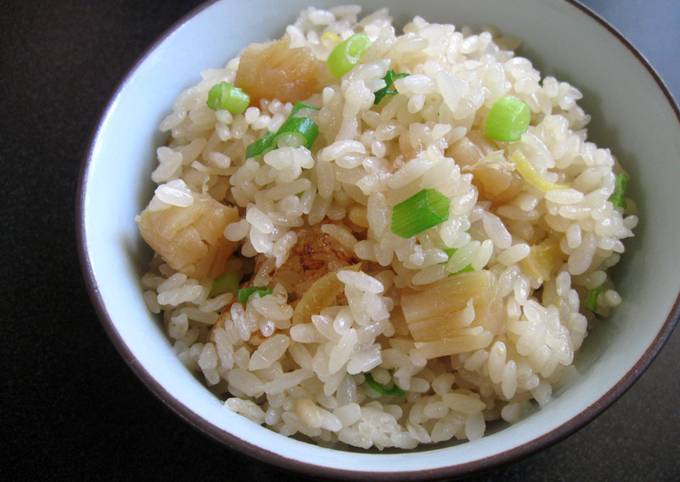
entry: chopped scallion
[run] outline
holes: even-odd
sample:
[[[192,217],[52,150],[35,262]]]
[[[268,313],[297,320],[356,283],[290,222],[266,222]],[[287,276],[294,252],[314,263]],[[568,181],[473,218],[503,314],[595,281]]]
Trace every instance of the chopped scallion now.
[[[369,37],[363,33],[359,33],[353,35],[340,43],[335,47],[328,57],[327,64],[330,71],[335,77],[340,78],[354,68],[358,63],[362,55],[371,43]]]
[[[252,295],[256,294],[262,297],[272,294],[272,290],[270,288],[262,287],[250,287],[248,288],[242,288],[238,290],[237,298],[239,303],[245,305]]]
[[[228,82],[220,82],[212,87],[208,93],[207,106],[214,110],[226,110],[233,114],[241,114],[248,108],[250,101],[249,96],[241,89]]]
[[[485,137],[499,141],[516,141],[520,139],[523,133],[527,131],[531,118],[531,113],[528,105],[519,99],[513,96],[505,96],[495,102],[492,106],[487,117],[485,125]]]
[[[410,74],[406,73],[397,73],[393,70],[389,69],[384,77],[386,85],[384,88],[378,90],[374,93],[375,97],[374,104],[377,105],[385,96],[390,95],[395,95],[399,92],[394,86],[394,81],[401,78],[407,77]]]
[[[275,133],[269,133],[252,143],[246,148],[246,159],[255,158],[263,155],[267,152],[273,149],[275,145],[274,141],[275,137]]]
[[[298,147],[303,145],[308,148],[311,148],[319,133],[318,125],[309,117],[295,117],[291,116],[281,125],[274,138],[274,144],[278,147]]]
[[[294,105],[289,117],[275,133],[268,133],[264,136],[246,147],[246,159],[260,157],[276,147],[298,147],[303,145],[309,149],[313,144],[319,133],[318,125],[309,117],[304,115],[319,109],[318,107],[302,102],[298,102]]]
[[[598,287],[588,291],[587,296],[586,302],[586,306],[589,310],[594,312],[596,310],[597,306],[598,297],[602,291],[602,287]]]
[[[406,200],[394,206],[391,221],[391,231],[398,236],[405,238],[409,238],[422,232],[447,220],[449,216],[449,206],[450,202],[448,198],[435,189],[424,189]]]
[[[625,195],[630,179],[630,177],[624,172],[620,172],[622,173],[617,174],[615,180],[615,188],[612,194],[609,199],[612,204],[616,207],[625,209],[626,205],[626,200]]]
[[[366,382],[370,388],[379,394],[383,396],[401,396],[405,395],[405,391],[395,385],[391,387],[386,387],[375,381],[370,373],[365,373]]]
[[[223,274],[214,280],[211,288],[210,295],[211,297],[219,295],[227,292],[236,293],[239,288],[240,276],[236,273],[228,272]]]

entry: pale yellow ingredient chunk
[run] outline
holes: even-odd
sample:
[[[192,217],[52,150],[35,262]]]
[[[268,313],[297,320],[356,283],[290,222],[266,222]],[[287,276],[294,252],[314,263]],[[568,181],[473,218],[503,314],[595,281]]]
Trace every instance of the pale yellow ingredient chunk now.
[[[499,165],[483,163],[483,159],[496,149],[489,142],[481,138],[476,131],[472,131],[469,135],[456,142],[447,151],[447,155],[452,156],[457,163],[474,174],[472,182],[480,192],[480,199],[491,201],[495,206],[507,203],[513,199],[520,193],[522,186],[522,180],[519,175]]]
[[[565,261],[566,256],[561,250],[558,241],[553,238],[549,238],[538,244],[531,247],[529,256],[522,260],[520,264],[523,271],[539,281],[544,282],[551,280]]]
[[[496,295],[496,281],[489,271],[479,271],[451,276],[431,285],[426,286],[423,291],[409,291],[402,296],[401,303],[404,318],[414,342],[435,342],[446,345],[449,340],[452,346],[459,345],[459,341],[470,339],[477,343],[477,337],[487,332],[498,333],[502,319],[501,306]],[[470,300],[474,308],[474,318],[471,322],[465,310]]]
[[[236,208],[222,204],[206,194],[194,194],[194,203],[189,207],[179,207],[175,206],[159,211],[152,211],[147,208],[139,216],[137,220],[141,236],[167,264],[176,270],[196,279],[213,279],[223,272],[225,262],[237,248],[237,244],[226,240],[223,234],[226,225],[239,220],[239,214]]]
[[[235,81],[235,85],[244,90],[251,97],[251,103],[256,104],[262,99],[277,99],[284,102],[293,102],[303,100],[318,92],[331,81],[329,72],[324,62],[317,59],[309,47],[291,48],[288,36],[277,41],[266,43],[255,43],[246,48],[241,56]]]

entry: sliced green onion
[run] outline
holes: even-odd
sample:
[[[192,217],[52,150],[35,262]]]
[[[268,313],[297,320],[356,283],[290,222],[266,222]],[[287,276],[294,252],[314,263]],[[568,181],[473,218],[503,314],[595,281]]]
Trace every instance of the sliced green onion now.
[[[609,199],[612,204],[616,207],[625,209],[626,203],[625,194],[629,184],[630,178],[626,173],[622,172],[617,174],[615,180],[615,188],[612,194]]]
[[[395,385],[389,388],[382,385],[375,381],[370,373],[365,373],[366,382],[370,388],[379,394],[383,396],[405,396],[405,391]]]
[[[527,131],[531,118],[531,113],[528,105],[519,99],[513,96],[506,96],[496,101],[492,106],[485,123],[485,137],[499,141],[516,141],[520,139],[523,133]]]
[[[422,232],[447,220],[449,216],[449,206],[450,202],[448,198],[435,189],[424,189],[406,200],[394,206],[391,221],[391,231],[398,236],[405,238],[409,238]]]
[[[344,41],[338,44],[329,55],[327,62],[328,67],[331,73],[338,79],[353,69],[358,63],[362,55],[371,44],[369,37],[363,33],[359,33],[353,35]]]
[[[458,249],[456,248],[444,248],[443,250],[447,255],[450,259],[452,255],[453,256]]]
[[[587,294],[586,306],[589,310],[594,312],[596,310],[597,306],[598,297],[602,291],[602,287],[597,287],[597,288],[589,290]]]
[[[214,110],[226,110],[233,114],[238,114],[242,113],[248,108],[250,101],[249,96],[241,89],[228,82],[220,82],[212,87],[208,93],[207,106]]]
[[[399,92],[393,85],[395,80],[406,77],[410,74],[406,73],[397,73],[393,70],[389,69],[383,79],[385,80],[386,86],[383,88],[378,90],[374,93],[375,97],[374,104],[377,105],[385,96],[390,95],[395,95]]]
[[[263,155],[274,148],[275,144],[274,143],[275,133],[269,133],[252,143],[246,148],[246,159],[255,158]]]
[[[238,290],[237,297],[239,303],[245,305],[252,295],[257,294],[261,297],[272,294],[272,290],[270,288],[262,287],[250,287],[248,288],[242,288]]]
[[[236,273],[228,272],[223,274],[214,280],[211,288],[210,295],[212,297],[228,292],[235,293],[238,291],[241,277]]]
[[[308,148],[311,148],[319,133],[318,125],[309,117],[294,117],[290,116],[281,126],[274,137],[274,144],[278,147],[298,147],[303,145]]]
[[[303,145],[309,149],[313,144],[319,133],[318,125],[309,117],[299,115],[314,110],[319,110],[319,108],[303,102],[298,102],[294,105],[289,117],[281,126],[276,133],[269,133],[249,145],[246,149],[246,159],[260,157],[276,147],[298,147]]]

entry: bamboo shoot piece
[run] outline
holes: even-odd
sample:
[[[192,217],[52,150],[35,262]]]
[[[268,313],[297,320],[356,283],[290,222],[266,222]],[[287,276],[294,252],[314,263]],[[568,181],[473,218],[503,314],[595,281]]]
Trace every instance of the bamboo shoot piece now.
[[[472,172],[474,177],[472,181],[479,191],[481,200],[489,200],[495,205],[502,205],[515,198],[521,190],[523,183],[522,179],[510,169],[499,164],[483,162],[485,158],[498,149],[486,139],[477,131],[472,131],[468,136],[461,139],[447,149],[447,155],[452,156],[457,164]]]
[[[415,346],[419,353],[427,359],[435,358],[474,351],[488,346],[493,341],[493,336],[489,331],[484,331],[480,334],[476,335],[465,335],[427,342],[416,342]]]
[[[426,341],[435,340],[448,337],[455,336],[467,327],[467,314],[464,309],[450,314],[440,315],[411,323],[408,327],[415,341]]]
[[[491,165],[482,165],[472,171],[474,176],[473,183],[480,191],[480,199],[491,201],[495,205],[502,205],[512,200],[520,193],[522,186],[522,179],[514,173],[500,167]]]
[[[489,271],[479,271],[452,276],[429,286],[423,291],[406,293],[401,300],[402,310],[411,335],[416,342],[443,342],[444,344],[428,349],[430,353],[437,353],[451,349],[451,353],[458,353],[461,348],[469,345],[473,346],[486,343],[486,334],[497,333],[502,320],[501,305],[496,298],[495,279]],[[443,347],[450,342],[451,348]]]
[[[226,240],[223,235],[224,230],[227,225],[239,219],[238,210],[214,200],[209,195],[193,193],[194,202],[189,206],[185,207],[172,206],[163,210],[155,211],[147,208],[138,217],[137,222],[142,237],[172,268],[196,279],[212,279],[222,274],[225,263],[237,247],[237,244]]]
[[[402,296],[402,308],[405,320],[409,325],[416,322],[440,316],[448,316],[465,308],[468,300],[472,299],[476,300],[489,294],[494,281],[492,274],[488,271],[479,271],[475,272],[464,273],[446,278],[436,283],[426,286],[423,291],[412,291]]]
[[[544,282],[551,280],[555,274],[563,264],[566,256],[561,250],[557,240],[551,238],[531,247],[529,256],[522,260],[520,264],[523,271],[539,281]]]
[[[283,102],[293,102],[303,100],[322,90],[325,85],[329,84],[332,80],[324,62],[317,59],[309,47],[291,48],[289,38],[285,36],[280,40],[267,43],[252,44],[243,51],[236,76],[235,85],[245,91],[251,97],[251,105],[258,105],[260,100],[264,98],[269,99],[274,97]]]

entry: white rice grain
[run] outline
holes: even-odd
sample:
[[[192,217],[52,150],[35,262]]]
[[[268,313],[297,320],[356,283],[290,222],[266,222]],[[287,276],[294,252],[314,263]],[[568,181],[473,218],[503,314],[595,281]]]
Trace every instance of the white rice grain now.
[[[501,263],[507,266],[511,266],[519,262],[530,254],[530,246],[525,243],[519,243],[512,246],[504,251],[498,255],[497,260]]]
[[[345,270],[340,270],[337,275],[338,279],[346,285],[351,286],[355,288],[368,293],[379,294],[384,291],[384,286],[376,279],[362,272],[358,272]]]
[[[496,247],[500,249],[508,249],[511,245],[512,241],[512,237],[503,223],[497,216],[489,213],[485,213],[482,217],[483,226],[485,231]]]
[[[249,362],[248,369],[252,371],[268,368],[275,362],[281,358],[288,348],[290,344],[290,339],[284,335],[275,335],[263,342],[252,355]]]

